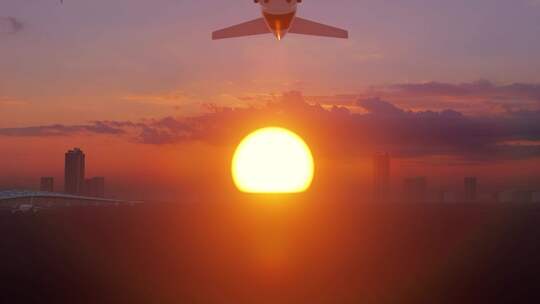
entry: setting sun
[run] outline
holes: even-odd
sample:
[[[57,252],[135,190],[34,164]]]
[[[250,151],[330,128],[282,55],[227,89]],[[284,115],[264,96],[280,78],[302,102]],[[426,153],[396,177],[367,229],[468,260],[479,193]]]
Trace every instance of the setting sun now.
[[[234,182],[240,191],[250,193],[297,193],[306,191],[312,183],[314,172],[314,161],[310,150],[304,140],[294,133],[284,128],[270,127],[255,131],[242,140],[237,148],[232,161],[232,173]]]

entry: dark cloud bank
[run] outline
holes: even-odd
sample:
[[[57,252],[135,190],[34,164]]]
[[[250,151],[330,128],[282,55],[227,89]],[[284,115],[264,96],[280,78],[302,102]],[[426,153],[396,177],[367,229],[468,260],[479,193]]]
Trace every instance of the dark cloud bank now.
[[[348,108],[336,105],[329,108],[306,103],[300,92],[288,92],[278,101],[269,103],[262,107],[238,108],[212,107],[210,113],[190,118],[167,118],[137,122],[121,121],[102,121],[81,125],[52,125],[21,128],[0,128],[0,136],[17,137],[48,136],[66,136],[78,134],[93,134],[121,136],[129,140],[144,144],[159,145],[174,144],[191,141],[202,141],[218,145],[234,145],[245,135],[246,130],[272,125],[288,127],[298,132],[321,153],[340,157],[368,155],[376,151],[387,151],[398,157],[407,157],[445,155],[476,161],[500,159],[526,159],[540,156],[540,111],[530,110],[508,111],[503,114],[487,114],[483,116],[468,115],[452,110],[430,111],[409,111],[377,98],[365,98],[356,101],[356,106],[365,109],[365,114],[353,113]]]
[[[390,89],[417,97],[424,96],[429,96],[444,97],[448,96],[457,97],[476,97],[484,99],[501,100],[525,100],[540,101],[540,85],[531,83],[516,83],[504,85],[498,85],[486,80],[481,80],[475,82],[454,84],[435,82],[431,82],[416,84],[401,84],[389,86]]]
[[[375,87],[370,87],[360,94],[361,98],[367,98],[376,96],[405,108],[428,109],[441,111],[448,108],[458,110],[463,113],[476,115],[488,112],[501,112],[526,110],[540,110],[540,84],[532,83],[514,83],[502,85],[483,80],[465,83],[447,83],[435,82],[400,84]]]

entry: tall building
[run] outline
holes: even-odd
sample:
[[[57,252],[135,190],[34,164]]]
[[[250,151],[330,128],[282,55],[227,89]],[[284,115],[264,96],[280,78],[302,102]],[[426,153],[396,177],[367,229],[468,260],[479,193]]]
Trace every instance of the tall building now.
[[[72,149],[65,153],[65,192],[68,194],[78,195],[83,194],[85,173],[85,155],[81,149],[77,148]]]
[[[40,191],[45,192],[54,192],[54,178],[52,177],[41,177],[40,182]]]
[[[105,178],[103,177],[94,177],[85,180],[84,189],[84,195],[92,197],[98,197],[102,198],[105,197]]]
[[[465,200],[468,202],[472,202],[477,200],[477,178],[475,177],[467,177],[464,179],[465,195]]]
[[[405,199],[411,202],[427,202],[427,179],[424,177],[413,177],[411,178],[406,178],[404,181],[404,189]]]
[[[379,153],[373,156],[373,187],[374,200],[378,202],[383,201],[388,201],[390,197],[390,157],[388,153]]]

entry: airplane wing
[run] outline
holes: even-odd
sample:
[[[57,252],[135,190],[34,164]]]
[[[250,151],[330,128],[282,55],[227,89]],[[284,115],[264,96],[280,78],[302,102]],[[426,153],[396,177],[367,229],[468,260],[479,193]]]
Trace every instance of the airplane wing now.
[[[259,18],[254,20],[216,31],[212,33],[212,39],[215,40],[222,39],[239,37],[271,33],[266,23],[263,18]]]
[[[305,19],[296,17],[289,32],[290,33],[318,36],[341,38],[348,39],[348,31],[339,28],[326,25]]]

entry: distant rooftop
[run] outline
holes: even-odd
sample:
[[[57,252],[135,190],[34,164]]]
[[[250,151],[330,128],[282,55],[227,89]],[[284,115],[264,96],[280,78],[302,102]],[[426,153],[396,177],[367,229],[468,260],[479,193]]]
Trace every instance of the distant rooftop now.
[[[70,150],[69,149],[67,153],[78,153],[83,151],[81,149],[76,147],[77,148],[74,148]]]

